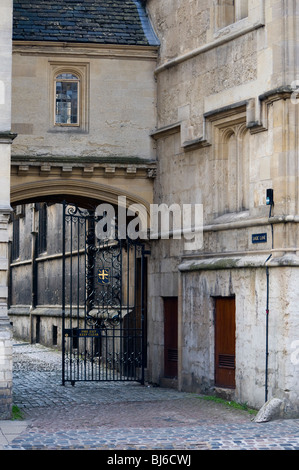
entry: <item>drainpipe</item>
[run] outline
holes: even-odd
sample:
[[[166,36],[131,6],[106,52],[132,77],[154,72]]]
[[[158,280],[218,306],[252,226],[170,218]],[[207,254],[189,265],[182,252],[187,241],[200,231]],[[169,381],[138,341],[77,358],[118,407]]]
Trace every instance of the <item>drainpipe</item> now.
[[[266,268],[266,286],[267,284],[266,291],[266,343],[265,374],[265,402],[269,401],[268,400],[268,368],[269,346],[269,268],[267,264],[272,256],[271,253],[265,262]],[[272,243],[272,250],[274,247],[274,242],[273,225],[271,222],[272,213],[272,209],[274,205],[274,194],[273,189],[267,189],[266,196],[266,204],[270,206],[269,214],[269,218],[271,227]]]
[[[9,240],[8,245],[8,258],[9,262],[8,279],[8,287],[9,285],[8,291],[7,306],[8,310],[9,310],[12,304],[12,266],[11,268],[12,260],[12,242],[13,241]]]
[[[269,401],[268,400],[268,369],[269,347],[269,268],[267,264],[272,256],[272,254],[266,259],[265,263],[266,267],[267,289],[266,315],[266,360],[265,381],[265,402]],[[273,225],[271,222],[272,213],[272,209],[274,205],[274,193],[273,189],[267,189],[266,196],[266,204],[270,207],[269,216],[270,223],[271,227],[272,243],[272,251],[274,247]]]

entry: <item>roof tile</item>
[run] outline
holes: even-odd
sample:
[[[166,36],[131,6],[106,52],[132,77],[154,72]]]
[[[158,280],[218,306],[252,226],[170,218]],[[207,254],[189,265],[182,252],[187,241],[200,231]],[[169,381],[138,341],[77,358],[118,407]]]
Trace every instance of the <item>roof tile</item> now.
[[[152,29],[141,0],[85,0],[81,1],[73,0],[31,0],[14,0],[13,40],[47,41],[80,42],[89,42],[103,44],[119,44],[158,45],[157,39]]]

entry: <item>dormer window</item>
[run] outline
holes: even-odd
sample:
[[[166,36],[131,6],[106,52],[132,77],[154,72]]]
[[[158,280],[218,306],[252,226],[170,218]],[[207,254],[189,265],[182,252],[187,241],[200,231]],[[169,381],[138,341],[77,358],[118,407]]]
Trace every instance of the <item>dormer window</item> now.
[[[80,77],[72,73],[65,72],[58,74],[55,78],[55,126],[79,126],[80,115],[79,110],[80,96],[79,98],[80,90]]]

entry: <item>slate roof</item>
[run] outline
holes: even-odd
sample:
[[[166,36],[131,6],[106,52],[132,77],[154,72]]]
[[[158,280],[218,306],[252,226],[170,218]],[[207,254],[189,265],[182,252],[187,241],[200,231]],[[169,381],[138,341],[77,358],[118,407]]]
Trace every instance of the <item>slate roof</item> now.
[[[129,45],[159,45],[145,11],[143,0],[85,0],[81,1],[73,0],[14,0],[13,35],[13,40],[70,42]]]

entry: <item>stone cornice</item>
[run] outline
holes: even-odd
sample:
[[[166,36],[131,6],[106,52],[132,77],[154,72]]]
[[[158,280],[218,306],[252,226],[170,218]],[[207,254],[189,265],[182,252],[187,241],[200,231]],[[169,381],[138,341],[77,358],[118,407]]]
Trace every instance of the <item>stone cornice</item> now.
[[[297,93],[291,85],[282,85],[282,86],[269,90],[264,93],[254,97],[205,112],[203,116],[204,125],[202,129],[203,135],[190,140],[181,140],[181,147],[185,152],[210,146],[211,142],[209,135],[209,124],[212,124],[220,119],[233,118],[239,113],[239,119],[246,118],[246,125],[252,134],[262,132],[268,130],[268,107],[276,101],[290,99],[295,92],[295,99],[298,100]],[[158,140],[180,132],[183,134],[184,126],[191,124],[186,121],[180,121],[152,130],[150,135],[154,140]],[[256,120],[252,119],[254,113],[256,97],[261,104],[260,119]]]
[[[24,156],[13,156],[11,158],[11,166],[17,169],[18,173],[27,174],[38,171],[45,176],[50,175],[58,171],[64,174],[70,174],[74,171],[81,170],[84,176],[92,176],[99,173],[110,177],[124,175],[127,177],[139,177],[154,178],[156,175],[156,170],[157,162],[154,160],[147,160],[136,157],[73,157],[52,157],[50,156],[41,158]]]
[[[267,262],[266,253],[260,254],[247,252],[246,254],[239,254],[237,253],[226,256],[218,255],[218,257],[209,257],[207,253],[204,259],[198,259],[184,260],[178,267],[179,271],[183,273],[186,272],[192,272],[201,271],[241,269],[248,269],[265,268],[266,266],[274,268],[285,267],[299,267],[299,257],[293,253],[285,253],[272,259]],[[284,252],[283,248],[280,252]]]
[[[50,156],[36,157],[25,155],[12,155],[12,162],[19,161],[31,163],[46,162],[60,163],[61,162],[68,162],[74,164],[96,163],[101,164],[110,163],[125,164],[148,165],[156,165],[156,160],[142,158],[138,157],[130,156],[111,156],[107,157],[97,156],[54,156]]]
[[[0,132],[0,144],[11,144],[13,141],[17,136],[17,134],[9,132]]]
[[[151,137],[156,140],[163,138],[181,131],[181,122],[177,122],[170,125],[161,127],[161,128],[153,130],[150,134]]]
[[[19,53],[23,55],[49,55],[58,57],[60,56],[75,57],[100,57],[109,59],[122,58],[141,60],[157,60],[158,46],[141,46],[119,45],[107,45],[88,43],[90,44],[47,41],[19,41],[15,40],[13,43],[13,53]]]

